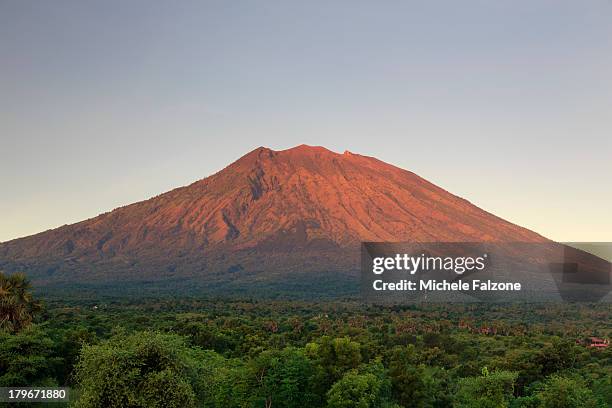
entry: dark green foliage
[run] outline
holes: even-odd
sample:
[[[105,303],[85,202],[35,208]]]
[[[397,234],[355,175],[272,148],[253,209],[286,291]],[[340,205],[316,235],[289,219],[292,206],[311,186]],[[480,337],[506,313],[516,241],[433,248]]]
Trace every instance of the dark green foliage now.
[[[572,340],[567,339],[563,340],[554,338],[552,343],[545,346],[543,350],[537,355],[536,362],[541,369],[541,373],[546,376],[560,371],[573,368],[576,363],[577,356],[581,350],[579,346]]]
[[[449,406],[451,401],[448,394],[447,373],[444,369],[437,367],[430,367],[420,362],[416,349],[414,345],[410,345],[406,347],[395,347],[392,351],[391,360],[389,364],[389,374],[391,378],[393,386],[393,393],[396,399],[402,406],[407,407],[423,408],[428,407],[442,407]]]
[[[359,343],[352,341],[348,337],[340,338],[332,338],[328,336],[324,336],[317,342],[310,343],[306,345],[306,353],[315,363],[318,369],[318,377],[317,381],[321,387],[320,391],[328,388],[343,376],[345,372],[358,367],[362,361]]]
[[[95,344],[97,341],[96,334],[82,326],[78,326],[73,329],[57,330],[52,334],[54,345],[54,353],[62,358],[63,362],[57,369],[57,379],[60,384],[69,384],[71,377],[72,369],[76,364],[83,345],[90,344]]]
[[[196,396],[193,385],[197,384],[198,364],[191,352],[185,345],[183,339],[177,336],[150,332],[142,332],[131,335],[118,334],[108,341],[97,345],[84,345],[74,376],[80,391],[80,398],[77,403],[76,407],[166,407],[187,408],[195,406]]]
[[[391,399],[391,383],[382,364],[376,363],[364,367],[360,370],[353,369],[345,373],[340,380],[335,383],[327,393],[327,406],[330,408],[385,408],[397,407],[398,405],[393,403]]]
[[[181,322],[175,327],[175,331],[180,334],[187,336],[193,345],[206,349],[214,350],[220,353],[224,353],[236,347],[236,341],[223,333],[214,325],[208,325],[200,322],[196,322],[187,320]]]
[[[250,401],[253,406],[270,406],[282,408],[294,408],[320,405],[314,390],[315,369],[313,362],[307,358],[302,349],[287,348],[280,351],[276,350],[264,351],[249,364],[249,374],[251,394]]]
[[[63,362],[61,358],[54,356],[54,343],[46,331],[37,326],[33,325],[13,335],[0,331],[0,387],[16,386],[57,385],[55,377],[56,372]]]
[[[565,404],[598,408],[612,406],[612,349],[588,349],[574,341],[591,335],[607,338],[612,334],[611,305],[437,305],[378,307],[349,302],[311,303],[292,301],[166,299],[106,299],[72,301],[48,299],[43,321],[15,333],[3,332],[0,336],[0,380],[6,385],[70,385],[81,397],[76,406],[185,406],[214,408],[279,407],[321,408],[329,406],[398,407],[410,408],[475,407],[542,408],[555,406],[554,397],[563,395]]]
[[[0,272],[0,331],[7,331],[10,333],[15,333],[30,325],[33,321],[35,316],[42,308],[41,304],[32,297],[30,282],[26,278],[25,274],[20,273],[9,275],[8,276]]]
[[[556,408],[560,407],[569,408],[606,408],[606,404],[596,398],[593,394],[591,390],[586,387],[582,380],[578,379],[574,379],[557,375],[552,375],[544,384],[541,391],[537,395],[540,404],[539,408]]]
[[[459,380],[458,389],[455,398],[454,407],[459,408],[502,408],[509,407],[513,398],[514,386],[517,376],[515,372],[501,371],[495,371],[490,374],[488,370],[485,366],[482,376],[463,378]]]

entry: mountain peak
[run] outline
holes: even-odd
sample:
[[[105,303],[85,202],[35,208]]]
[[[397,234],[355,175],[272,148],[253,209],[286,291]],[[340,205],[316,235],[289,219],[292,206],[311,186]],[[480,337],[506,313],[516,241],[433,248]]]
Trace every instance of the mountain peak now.
[[[323,146],[318,146],[303,144],[301,144],[290,148],[279,150],[275,150],[269,147],[261,146],[246,154],[244,157],[252,155],[269,155],[273,156],[279,154],[304,155],[314,155],[321,154],[331,156],[341,156],[340,154],[329,149]],[[345,154],[349,151],[347,150]]]
[[[318,173],[327,173],[334,170],[340,162],[350,158],[356,158],[360,155],[348,154],[340,154],[330,150],[322,146],[314,146],[303,144],[294,147],[282,150],[274,150],[268,147],[259,147],[246,154],[229,166],[239,170],[243,173],[256,172],[264,171],[268,175],[278,172],[283,173],[289,170],[296,172],[303,170],[312,171]]]
[[[341,156],[341,155],[322,146],[314,146],[303,144],[286,149],[277,150],[264,146],[258,147],[241,157],[237,162],[245,160],[247,161],[255,159],[268,158],[279,156],[311,156],[322,155],[330,157],[335,156]]]
[[[286,152],[297,153],[308,154],[321,153],[332,154],[336,155],[338,154],[322,146],[315,146],[304,144],[299,145],[288,149],[286,149],[279,152]]]

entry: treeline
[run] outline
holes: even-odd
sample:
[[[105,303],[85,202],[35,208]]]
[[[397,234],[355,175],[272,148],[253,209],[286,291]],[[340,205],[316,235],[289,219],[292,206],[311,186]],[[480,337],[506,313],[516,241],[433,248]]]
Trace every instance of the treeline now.
[[[592,335],[609,338],[612,331],[609,305],[426,305],[410,307],[365,306],[352,301],[319,303],[249,300],[150,299],[146,300],[47,300],[45,305],[28,306],[34,300],[27,296],[11,300],[22,309],[23,321],[0,329],[0,386],[67,385],[74,389],[74,407],[533,407],[612,407],[612,353],[610,349],[595,350],[576,344],[576,340]]]

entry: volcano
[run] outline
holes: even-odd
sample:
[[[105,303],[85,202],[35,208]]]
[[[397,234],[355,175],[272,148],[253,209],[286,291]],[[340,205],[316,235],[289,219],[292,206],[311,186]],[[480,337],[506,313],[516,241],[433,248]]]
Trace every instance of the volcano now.
[[[318,279],[335,274],[353,276],[359,267],[359,246],[361,241],[448,242],[546,242],[544,237],[489,213],[410,172],[370,157],[348,152],[341,154],[319,147],[302,145],[286,150],[276,151],[263,147],[257,148],[214,175],[144,201],[121,207],[91,219],[0,244],[0,269],[25,271],[39,285],[86,283],[122,283],[185,281],[198,282],[203,287],[232,282],[258,282],[300,277]]]

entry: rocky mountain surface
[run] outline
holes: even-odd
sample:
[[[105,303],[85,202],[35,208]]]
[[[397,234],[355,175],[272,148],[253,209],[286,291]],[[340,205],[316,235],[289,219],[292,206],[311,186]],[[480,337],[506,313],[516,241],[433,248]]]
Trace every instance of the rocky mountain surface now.
[[[122,207],[88,220],[0,244],[0,270],[25,270],[39,283],[160,281],[185,278],[215,282],[240,278],[253,281],[273,279],[281,275],[298,274],[354,273],[358,268],[359,243],[363,241],[423,241],[546,242],[542,236],[493,215],[421,178],[415,174],[370,157],[348,152],[339,154],[321,147],[301,146],[278,152],[261,146],[212,176],[144,201]]]

